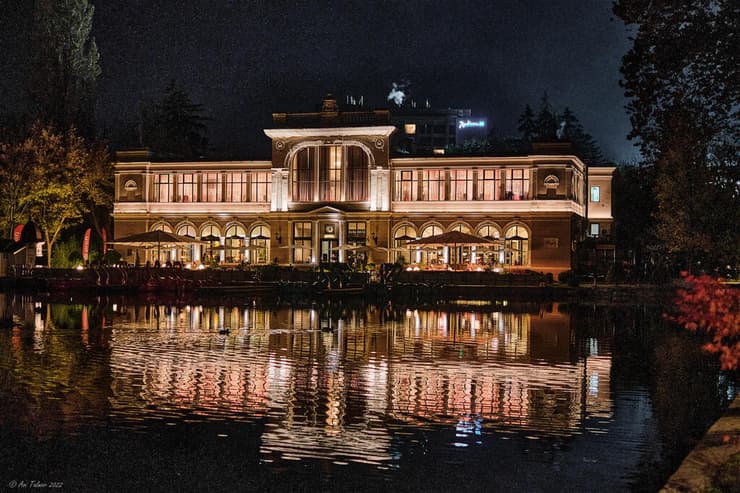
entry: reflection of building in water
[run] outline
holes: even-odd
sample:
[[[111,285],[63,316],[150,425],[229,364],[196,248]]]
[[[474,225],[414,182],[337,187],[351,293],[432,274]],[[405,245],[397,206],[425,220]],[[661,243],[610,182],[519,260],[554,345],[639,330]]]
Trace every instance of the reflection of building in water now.
[[[609,389],[610,356],[600,353],[595,339],[584,349],[575,342],[569,314],[559,312],[556,304],[552,309],[523,313],[508,309],[497,311],[463,311],[413,310],[382,324],[378,310],[329,312],[312,308],[281,308],[273,312],[253,308],[187,307],[154,316],[154,309],[142,307],[128,310],[114,325],[111,362],[115,407],[123,418],[133,409],[154,409],[233,418],[263,416],[269,420],[262,438],[263,453],[271,457],[321,457],[377,463],[391,459],[389,421],[448,424],[452,426],[514,428],[540,434],[577,434],[585,416],[609,416],[611,405]],[[219,335],[217,328],[231,326],[229,335]],[[143,335],[135,327],[150,329]],[[321,330],[328,323],[332,331]]]

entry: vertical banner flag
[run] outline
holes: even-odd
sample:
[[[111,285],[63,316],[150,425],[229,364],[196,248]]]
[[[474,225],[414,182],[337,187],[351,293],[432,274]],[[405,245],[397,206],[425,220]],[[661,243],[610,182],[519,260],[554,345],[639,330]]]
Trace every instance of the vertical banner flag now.
[[[107,252],[107,235],[105,227],[101,228],[101,233],[103,245],[102,246],[102,252],[104,256]]]
[[[91,228],[87,228],[84,235],[82,246],[82,256],[84,261],[87,262],[89,255],[90,238],[91,234]]]
[[[20,242],[22,236],[22,232],[24,228],[24,224],[19,224],[14,228],[13,237],[13,241],[18,242]]]

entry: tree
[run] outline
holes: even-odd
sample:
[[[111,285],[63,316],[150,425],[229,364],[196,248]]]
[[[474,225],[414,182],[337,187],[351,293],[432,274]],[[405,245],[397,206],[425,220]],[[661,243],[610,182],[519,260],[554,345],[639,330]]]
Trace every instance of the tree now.
[[[527,104],[518,121],[518,125],[517,129],[522,136],[522,139],[526,141],[531,142],[536,134],[536,127],[534,119],[534,113],[530,105]]]
[[[738,173],[738,155],[740,96],[737,33],[740,29],[740,4],[726,0],[683,0],[671,2],[645,2],[637,0],[616,0],[613,10],[635,33],[632,47],[623,59],[621,69],[632,127],[630,137],[638,140],[644,157],[656,170],[655,192],[657,203],[655,218],[658,239],[675,262],[687,262],[689,267],[699,259],[717,265],[737,262],[740,255],[740,230],[737,226],[740,216],[740,177]]]
[[[202,115],[202,105],[193,103],[188,94],[171,80],[166,89],[164,97],[160,102],[142,109],[141,120],[141,144],[149,147],[162,155],[185,159],[196,159],[205,155],[208,143],[206,124],[207,118]]]
[[[57,133],[50,127],[35,125],[29,137],[22,143],[27,152],[27,160],[24,164],[29,168],[29,186],[19,201],[21,207],[25,208],[29,216],[41,230],[47,247],[48,261],[46,265],[51,266],[53,247],[64,229],[81,221],[85,213],[89,212],[89,204],[99,205],[105,194],[97,180],[100,176],[95,172],[89,171],[103,167],[94,161],[104,157],[101,151],[91,148],[73,129],[64,134]]]
[[[558,133],[557,137],[561,140],[567,140],[573,143],[575,149],[575,153],[589,166],[596,166],[604,164],[605,160],[598,145],[592,136],[584,130],[576,115],[571,111],[569,107],[565,107],[559,119]]]
[[[684,272],[683,275],[687,288],[679,290],[677,303],[679,315],[671,318],[681,324],[689,330],[703,332],[712,339],[703,346],[705,351],[719,354],[722,370],[736,370],[740,359],[740,290],[722,284],[710,276],[706,275],[695,277]]]
[[[535,121],[535,136],[537,140],[544,141],[552,141],[556,140],[556,133],[558,125],[557,121],[557,117],[549,100],[547,93],[545,92],[541,98],[539,111]]]
[[[101,72],[97,47],[94,39],[91,35],[94,8],[88,0],[37,0],[35,4],[32,39],[33,67],[30,83],[30,96],[36,107],[36,115],[38,119],[53,125],[61,131],[74,127],[87,137],[93,137],[96,81]]]
[[[655,186],[655,176],[654,167],[644,163],[620,164],[616,171],[613,184],[613,207],[616,229],[616,240],[619,251],[629,254],[630,264],[638,271],[631,274],[630,279],[639,279],[647,274],[646,270],[649,263],[649,247],[655,244],[653,222],[652,218],[655,210],[655,199],[653,191]]]
[[[28,220],[27,208],[20,202],[29,187],[31,168],[27,165],[31,158],[30,149],[22,139],[6,130],[0,140],[0,231],[12,238],[13,227]]]

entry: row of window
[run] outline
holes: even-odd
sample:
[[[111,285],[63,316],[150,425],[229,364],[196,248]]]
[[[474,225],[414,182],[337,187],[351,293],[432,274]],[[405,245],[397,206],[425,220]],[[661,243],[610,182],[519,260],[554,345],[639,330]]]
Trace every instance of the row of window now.
[[[270,171],[250,171],[246,172],[213,172],[191,173],[160,173],[154,175],[153,184],[153,201],[158,202],[270,202],[272,193],[272,175]]]
[[[398,201],[493,200],[530,200],[530,170],[526,169],[515,168],[513,169],[464,169],[442,170],[432,169],[408,170],[396,170],[395,175],[394,200]]]

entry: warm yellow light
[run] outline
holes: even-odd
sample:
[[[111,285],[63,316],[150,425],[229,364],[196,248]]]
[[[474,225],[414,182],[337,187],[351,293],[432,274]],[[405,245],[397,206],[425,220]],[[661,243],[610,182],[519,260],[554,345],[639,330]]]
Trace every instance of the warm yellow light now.
[[[436,148],[433,150],[433,154],[438,155],[443,155],[445,154],[445,150],[442,148]]]
[[[404,126],[404,130],[407,135],[415,135],[416,131],[416,124],[405,124]]]

